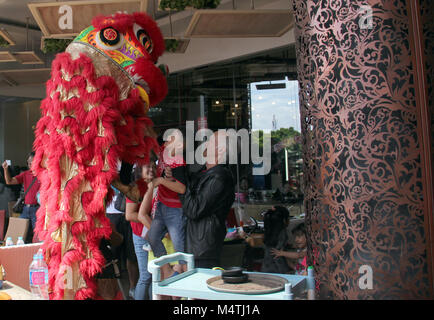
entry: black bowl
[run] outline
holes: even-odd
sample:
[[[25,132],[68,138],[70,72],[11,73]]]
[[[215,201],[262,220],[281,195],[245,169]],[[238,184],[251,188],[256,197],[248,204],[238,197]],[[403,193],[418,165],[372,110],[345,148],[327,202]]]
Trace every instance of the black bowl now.
[[[232,267],[222,271],[222,277],[225,276],[233,277],[234,276],[238,276],[238,277],[243,275],[243,273],[244,269],[240,267]]]
[[[243,274],[240,276],[222,276],[222,281],[223,279],[224,283],[235,284],[244,283],[248,281],[248,276],[247,274]]]

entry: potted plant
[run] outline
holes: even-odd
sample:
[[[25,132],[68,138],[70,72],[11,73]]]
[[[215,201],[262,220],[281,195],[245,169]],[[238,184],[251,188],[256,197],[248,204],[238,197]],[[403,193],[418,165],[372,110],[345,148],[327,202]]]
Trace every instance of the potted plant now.
[[[41,50],[45,53],[57,53],[64,52],[66,48],[73,40],[74,39],[62,39],[46,38],[42,40],[42,46]]]
[[[6,40],[0,35],[0,47],[6,47],[10,46],[10,43]]]
[[[179,45],[179,41],[176,39],[165,39],[165,41],[166,51],[171,52],[175,52]]]

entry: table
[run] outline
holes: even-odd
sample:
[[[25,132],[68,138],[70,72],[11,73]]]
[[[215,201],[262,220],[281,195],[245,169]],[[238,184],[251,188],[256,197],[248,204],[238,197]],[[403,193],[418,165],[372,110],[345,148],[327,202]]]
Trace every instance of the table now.
[[[153,299],[158,300],[160,295],[164,295],[182,297],[186,297],[190,299],[229,300],[291,300],[298,296],[301,296],[305,290],[309,290],[313,294],[315,285],[313,270],[309,270],[310,272],[309,276],[303,276],[283,274],[269,274],[286,278],[289,283],[285,285],[285,290],[278,292],[263,294],[245,294],[221,292],[208,288],[206,281],[213,277],[221,275],[222,271],[202,268],[194,268],[194,256],[190,254],[180,253],[173,254],[164,256],[154,260],[148,264],[148,269],[152,276],[152,281]],[[161,281],[161,266],[167,263],[178,260],[183,260],[187,262],[188,271],[183,273]],[[257,272],[247,272],[245,273],[257,274]],[[313,295],[310,299],[314,299]]]
[[[10,282],[4,280],[2,289],[0,289],[0,292],[4,292],[11,296],[12,300],[32,300],[32,296],[31,292],[24,289]]]

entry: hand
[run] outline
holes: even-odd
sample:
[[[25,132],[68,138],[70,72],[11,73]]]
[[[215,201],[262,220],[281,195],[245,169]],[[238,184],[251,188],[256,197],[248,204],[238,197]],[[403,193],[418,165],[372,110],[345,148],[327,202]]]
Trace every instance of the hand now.
[[[5,169],[7,169],[9,166],[6,160],[2,163],[2,167]]]
[[[301,259],[305,257],[306,253],[306,251],[301,251],[299,252],[298,253],[298,259]]]
[[[152,183],[153,187],[154,188],[158,186],[163,182],[161,181],[165,178],[159,177],[154,179],[153,179],[151,183]]]
[[[274,255],[274,258],[278,258],[278,257],[282,256],[282,254],[281,250],[275,249],[277,248],[272,248],[271,250],[271,254]]]
[[[164,171],[165,171],[165,174],[166,178],[170,179],[170,178],[174,177],[172,175],[172,169],[170,167],[166,167]]]
[[[238,233],[240,237],[245,239],[246,237],[247,239],[247,234],[243,231],[238,230]]]

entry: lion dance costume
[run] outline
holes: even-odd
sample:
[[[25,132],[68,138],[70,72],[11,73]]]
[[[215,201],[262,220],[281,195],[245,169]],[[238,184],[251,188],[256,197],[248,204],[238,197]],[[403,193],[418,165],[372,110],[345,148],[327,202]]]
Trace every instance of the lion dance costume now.
[[[110,184],[119,177],[117,169],[118,160],[140,165],[148,161],[151,150],[159,146],[151,133],[152,122],[146,115],[149,107],[158,104],[167,94],[167,82],[163,73],[155,64],[164,51],[164,40],[156,22],[144,13],[118,13],[111,16],[94,18],[90,27],[81,32],[67,48],[65,52],[57,55],[52,64],[51,78],[46,85],[46,96],[41,105],[42,116],[37,125],[34,147],[36,152],[32,168],[40,180],[40,207],[37,213],[36,233],[43,242],[42,248],[49,268],[49,285],[50,299],[93,299],[96,294],[96,276],[107,262],[98,247],[102,238],[108,238],[112,232],[110,222],[105,214],[106,201],[111,201],[113,194]],[[139,187],[143,193],[147,186],[143,182]]]

